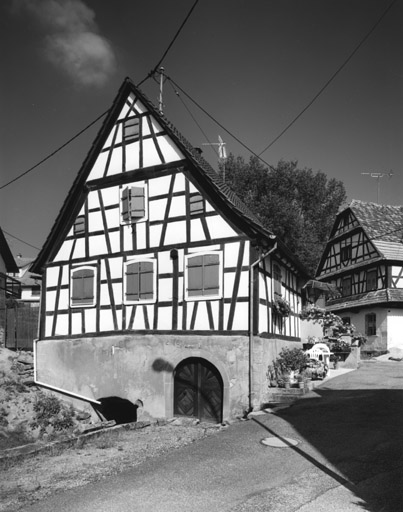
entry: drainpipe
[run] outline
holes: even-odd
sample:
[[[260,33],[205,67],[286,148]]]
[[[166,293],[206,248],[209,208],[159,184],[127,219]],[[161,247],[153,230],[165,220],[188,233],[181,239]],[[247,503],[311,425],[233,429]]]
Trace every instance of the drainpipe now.
[[[39,340],[40,339],[35,339],[33,344],[34,354],[34,381],[36,385],[55,391],[68,396],[98,405],[102,403],[92,398],[86,397],[61,388],[57,387],[41,382],[37,380],[37,350],[36,346]]]
[[[254,268],[262,261],[268,256],[274,252],[277,248],[277,241],[274,245],[270,250],[263,254],[254,262],[250,265],[249,272],[249,277],[250,281],[249,285],[250,291],[249,323],[249,411],[250,413],[253,409],[252,397],[253,393],[253,335],[254,313],[254,297],[253,274]]]

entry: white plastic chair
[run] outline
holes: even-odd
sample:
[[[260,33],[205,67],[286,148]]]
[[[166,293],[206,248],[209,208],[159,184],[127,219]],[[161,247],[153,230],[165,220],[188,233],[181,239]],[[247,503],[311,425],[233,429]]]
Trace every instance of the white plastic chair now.
[[[316,343],[312,348],[305,352],[309,357],[309,358],[314,359],[321,361],[328,366],[329,366],[330,358],[331,353],[329,347],[324,343]]]

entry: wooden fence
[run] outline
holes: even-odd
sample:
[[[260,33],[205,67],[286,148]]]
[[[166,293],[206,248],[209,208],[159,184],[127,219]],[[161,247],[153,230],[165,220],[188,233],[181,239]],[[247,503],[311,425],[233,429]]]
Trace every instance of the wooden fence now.
[[[6,321],[5,344],[6,348],[13,349],[18,349],[33,350],[33,341],[36,337],[37,339],[39,315],[39,303],[19,302],[15,302],[12,306],[6,309]]]

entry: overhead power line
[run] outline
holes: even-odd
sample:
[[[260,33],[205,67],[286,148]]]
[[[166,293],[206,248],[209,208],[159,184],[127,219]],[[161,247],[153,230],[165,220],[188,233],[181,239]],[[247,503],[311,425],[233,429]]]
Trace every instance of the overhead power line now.
[[[348,57],[342,64],[333,74],[324,85],[311,100],[299,113],[260,153],[259,152],[259,156],[263,154],[281,138],[296,122],[313,104],[321,95],[325,90],[348,63],[358,51],[378,26],[389,11],[398,0],[393,0],[380,17],[359,43]]]
[[[38,250],[38,251],[41,250],[37,247],[15,236],[8,232],[3,229],[2,231],[9,236],[25,244],[26,245]]]
[[[267,162],[251,149],[236,136],[232,133],[210,114],[195,100],[178,85],[173,79],[168,76],[165,77],[174,85],[178,89],[207,116],[235,140],[243,147],[249,152],[257,158],[271,169],[274,167]]]

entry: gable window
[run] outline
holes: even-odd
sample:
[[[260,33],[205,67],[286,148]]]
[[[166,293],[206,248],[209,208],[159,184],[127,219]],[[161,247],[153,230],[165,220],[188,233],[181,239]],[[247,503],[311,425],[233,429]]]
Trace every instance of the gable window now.
[[[346,245],[348,246],[341,247],[341,252],[340,254],[342,263],[346,263],[350,261],[351,260],[352,250],[352,246],[350,245]]]
[[[342,279],[342,296],[350,296],[352,291],[352,282],[351,277],[346,277]]]
[[[131,187],[126,187],[122,190],[121,199],[121,215],[122,223],[131,223],[146,219],[145,218],[147,213],[146,204],[146,188],[143,186],[129,186]]]
[[[370,336],[372,335],[376,335],[376,314],[374,313],[370,313],[365,315],[365,333]]]
[[[366,291],[376,290],[377,288],[377,273],[376,269],[367,272],[366,277]]]
[[[204,213],[205,209],[205,203],[203,198],[201,194],[198,194],[190,196],[190,214],[193,215]]]
[[[137,260],[133,261],[128,261],[125,265],[125,272],[124,291],[125,303],[151,303],[155,302],[156,296],[155,297],[156,283],[155,260]]]
[[[86,225],[85,224],[85,216],[83,215],[79,215],[76,219],[74,223],[74,229],[73,227],[74,235],[84,234],[85,232]]]
[[[279,298],[282,294],[282,275],[281,268],[278,264],[274,264],[273,267],[273,284],[274,298],[275,300]]]
[[[82,267],[71,270],[71,307],[77,307],[94,306],[96,302],[95,291],[96,269],[93,267]]]
[[[139,117],[135,117],[125,120],[123,126],[123,138],[126,142],[130,142],[134,139],[138,138],[139,134]]]
[[[188,255],[186,258],[185,297],[190,300],[220,298],[222,293],[221,276],[222,272],[221,265],[221,253],[206,253],[202,254]]]

